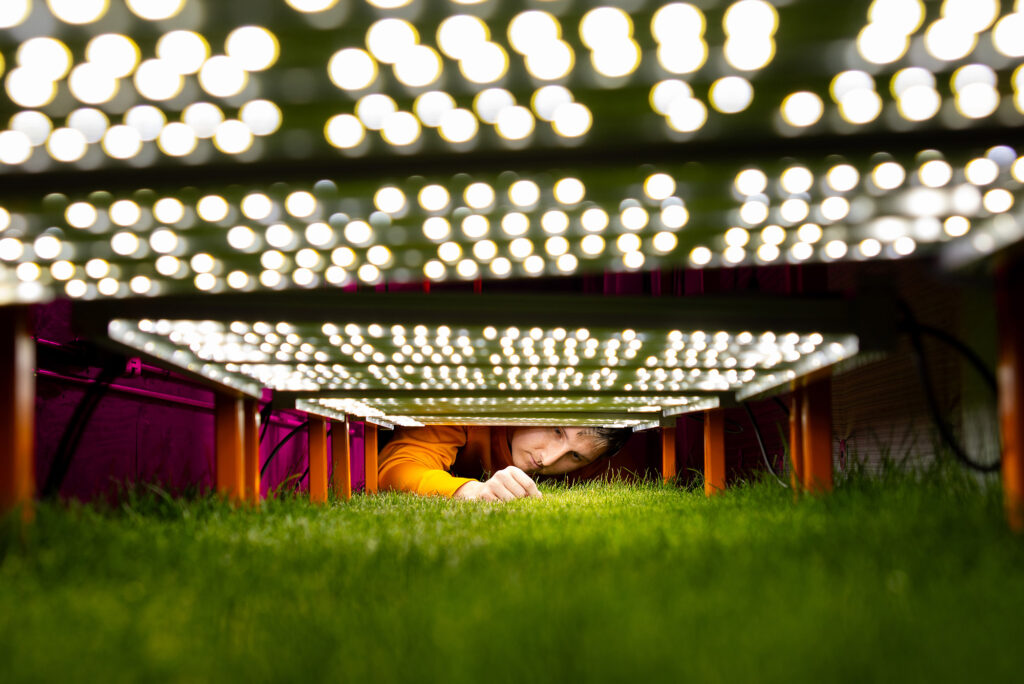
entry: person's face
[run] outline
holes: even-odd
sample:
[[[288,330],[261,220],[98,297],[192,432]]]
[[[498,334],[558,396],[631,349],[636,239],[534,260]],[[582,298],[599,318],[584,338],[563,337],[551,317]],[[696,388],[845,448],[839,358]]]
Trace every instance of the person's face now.
[[[513,464],[528,474],[557,475],[567,473],[587,465],[601,456],[606,447],[584,428],[562,427],[531,427],[514,429],[510,442]]]

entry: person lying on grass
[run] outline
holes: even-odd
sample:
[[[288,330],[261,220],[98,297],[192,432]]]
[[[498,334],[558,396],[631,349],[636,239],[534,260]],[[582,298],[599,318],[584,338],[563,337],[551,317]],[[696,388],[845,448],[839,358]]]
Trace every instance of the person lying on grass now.
[[[586,427],[502,427],[428,426],[413,428],[398,428],[393,438],[382,450],[379,458],[378,481],[381,489],[411,492],[423,495],[438,495],[465,500],[507,501],[527,497],[540,497],[534,478],[541,476],[559,476],[589,468],[597,475],[597,462],[616,454],[631,434],[629,429]]]

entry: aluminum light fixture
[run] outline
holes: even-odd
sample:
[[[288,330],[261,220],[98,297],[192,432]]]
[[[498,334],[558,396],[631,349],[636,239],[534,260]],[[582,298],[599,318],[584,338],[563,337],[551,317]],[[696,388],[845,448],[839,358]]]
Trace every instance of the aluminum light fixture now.
[[[662,416],[704,409],[787,385],[791,380],[854,357],[861,348],[857,320],[867,315],[880,322],[887,317],[883,309],[853,313],[834,301],[793,308],[791,302],[750,301],[724,313],[714,301],[674,302],[608,298],[494,297],[389,294],[381,297],[321,295],[313,308],[285,306],[287,297],[223,298],[206,318],[125,318],[145,303],[129,306],[97,303],[99,314],[88,314],[116,343],[202,377],[256,395],[264,388],[346,414],[372,417],[395,424],[545,420],[570,424],[645,424]],[[205,309],[201,296],[168,303],[172,315]],[[319,311],[347,312],[323,322]],[[625,321],[634,327],[609,327],[608,320]],[[743,329],[734,326],[743,319],[751,323]],[[290,307],[293,314],[286,319],[280,315]],[[691,323],[669,328],[671,321]]]

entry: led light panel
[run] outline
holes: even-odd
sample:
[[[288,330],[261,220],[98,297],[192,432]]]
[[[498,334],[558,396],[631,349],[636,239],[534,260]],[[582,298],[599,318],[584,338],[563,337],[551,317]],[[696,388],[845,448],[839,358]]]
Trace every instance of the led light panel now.
[[[59,295],[82,299],[407,282],[569,275],[585,272],[903,258],[955,240],[948,253],[983,256],[1019,238],[1024,229],[1017,206],[1024,164],[1005,143],[1022,121],[1022,12],[993,0],[822,2],[620,3],[578,8],[575,4],[391,2],[138,0],[122,3],[18,0],[0,10],[0,52],[8,127],[0,132],[0,266],[0,303],[42,301]]]
[[[909,156],[880,154],[865,158],[777,162],[769,164],[694,164],[572,173],[556,171],[400,178],[373,182],[321,180],[310,184],[275,184],[269,189],[233,186],[212,191],[59,194],[11,200],[0,206],[0,302],[33,301],[60,295],[81,299],[328,287],[389,282],[464,280],[569,275],[606,270],[621,271],[900,258],[932,251],[936,245],[958,240],[985,254],[1024,232],[1020,204],[1024,159],[1008,146],[995,146],[975,156],[948,157],[933,149]]]
[[[0,167],[16,170],[126,168],[294,158],[297,148],[305,158],[359,157],[604,144],[671,142],[881,130],[949,129],[1022,123],[1023,13],[1012,3],[993,0],[883,0],[837,3],[802,0],[775,4],[762,0],[726,2],[480,2],[255,0],[239,4],[198,0],[49,0],[10,0],[0,13],[0,44],[7,125],[0,133]]]
[[[722,396],[748,396],[785,384],[801,375],[851,357],[859,350],[856,336],[740,331],[736,332],[695,330],[517,327],[333,323],[309,325],[280,321],[150,320],[115,319],[107,328],[112,340],[220,382],[233,377],[236,388],[264,387],[302,397],[340,413],[373,417],[396,424],[470,422],[545,421],[573,424],[640,424],[671,409],[673,413],[709,408]]]

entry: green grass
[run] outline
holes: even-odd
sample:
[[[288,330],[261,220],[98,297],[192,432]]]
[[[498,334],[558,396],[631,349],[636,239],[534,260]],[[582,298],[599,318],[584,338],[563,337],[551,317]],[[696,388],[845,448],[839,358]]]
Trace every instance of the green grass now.
[[[593,484],[569,489],[547,488],[543,499],[496,506],[385,494],[317,508],[297,499],[270,501],[259,512],[236,510],[215,500],[174,501],[158,496],[131,496],[117,509],[44,505],[23,539],[9,522],[0,546],[0,681],[417,681],[478,682],[659,680],[816,682],[1011,680],[1024,664],[1019,636],[1024,606],[1024,542],[1005,531],[998,492],[981,489],[966,478],[936,471],[918,480],[894,473],[880,479],[852,478],[827,497],[794,502],[790,493],[769,482],[738,487],[718,498],[658,485]]]

